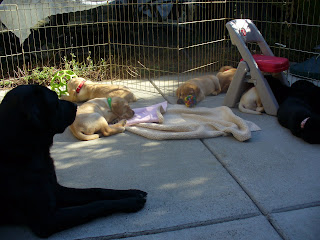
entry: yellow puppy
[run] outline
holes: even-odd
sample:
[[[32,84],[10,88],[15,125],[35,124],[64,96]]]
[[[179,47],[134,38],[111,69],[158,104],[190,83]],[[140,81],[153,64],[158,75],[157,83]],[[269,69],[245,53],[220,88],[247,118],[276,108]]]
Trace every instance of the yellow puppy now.
[[[198,102],[202,101],[205,97],[206,96],[211,94],[216,95],[220,88],[219,80],[216,76],[212,75],[204,75],[206,76],[202,76],[191,79],[187,81],[180,86],[178,88],[176,91],[176,95],[178,99],[177,103],[179,104],[183,104],[185,103],[185,99],[188,95],[192,95],[196,97],[197,102]]]
[[[129,102],[134,102],[137,100],[133,93],[126,87],[122,86],[115,85],[109,84],[104,84],[94,83],[90,81],[87,81],[83,78],[73,78],[67,82],[67,87],[69,96],[63,95],[61,97],[62,100],[67,100],[73,102],[83,102],[91,99],[98,98],[120,97],[125,99]]]
[[[125,119],[129,119],[133,117],[134,111],[129,107],[128,103],[125,99],[117,97],[112,98],[96,98],[88,101],[83,104],[78,108],[75,120],[70,127],[70,129],[74,136],[80,140],[91,140],[99,138],[101,134],[104,136],[108,136],[122,132],[126,129],[124,127],[126,123]],[[113,125],[109,125],[108,123],[113,121],[116,119],[120,120],[119,122]]]
[[[239,106],[238,107],[241,112],[253,114],[262,114],[262,113],[264,110],[262,103],[257,91],[256,87],[251,87],[247,92],[243,94],[240,100]]]
[[[222,66],[217,74],[217,78],[219,79],[220,89],[221,89],[219,93],[218,91],[218,95],[221,91],[223,93],[227,92],[228,89],[234,76],[237,69],[232,67],[233,66]]]

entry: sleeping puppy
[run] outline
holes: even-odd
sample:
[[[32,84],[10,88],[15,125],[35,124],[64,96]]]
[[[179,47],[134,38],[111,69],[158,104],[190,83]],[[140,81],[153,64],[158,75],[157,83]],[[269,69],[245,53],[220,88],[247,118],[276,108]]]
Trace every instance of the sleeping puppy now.
[[[83,78],[71,78],[67,83],[68,96],[63,94],[61,97],[62,100],[67,100],[73,102],[83,102],[95,98],[99,98],[120,97],[125,99],[129,102],[133,102],[137,101],[135,96],[127,87],[109,84],[104,84],[94,83],[90,81],[87,81]]]
[[[240,100],[239,105],[238,107],[241,112],[252,114],[262,114],[262,113],[264,110],[262,103],[257,91],[256,87],[253,87],[243,94]]]
[[[251,87],[247,92],[243,94],[240,100],[239,105],[238,107],[241,112],[253,114],[261,114],[264,110],[262,103],[257,91],[256,87]],[[290,88],[284,85],[277,78],[270,76],[272,75],[266,75],[268,76],[264,76],[268,82],[269,85],[278,103],[279,104],[280,104],[287,98],[289,94]]]
[[[301,80],[292,84],[289,95],[279,107],[277,114],[278,122],[284,127],[289,129],[293,135],[303,139],[306,142],[315,144],[320,143],[320,88],[307,81]]]
[[[219,80],[220,88],[220,92],[217,92],[218,95],[221,91],[223,93],[227,92],[228,89],[234,76],[237,69],[232,67],[233,66],[222,66],[216,76]]]
[[[0,206],[0,224],[26,224],[38,237],[47,237],[57,232],[82,224],[99,217],[103,217],[119,212],[136,212],[144,207],[147,193],[139,190],[116,190],[95,188],[87,189],[77,189],[61,186],[57,181],[53,159],[50,155],[50,149],[55,134],[63,132],[75,119],[77,108],[75,104],[67,101],[59,100],[56,93],[43,86],[28,85],[26,86],[19,86],[8,92],[0,105],[0,150],[1,154],[0,163],[0,187],[1,191]]]
[[[119,133],[123,132],[125,130],[126,120],[124,119],[129,119],[133,117],[134,111],[129,107],[128,103],[125,99],[117,97],[106,99],[108,98],[96,98],[88,101],[81,105],[78,109],[76,117],[74,123],[69,127],[74,136],[80,140],[91,140],[99,138],[100,135],[108,136]],[[107,124],[117,119],[121,121],[115,124],[111,125]]]
[[[216,76],[212,75],[205,75],[203,76],[197,77],[189,80],[184,83],[180,86],[178,88],[176,91],[176,95],[178,99],[177,102],[179,104],[185,104],[185,98],[189,95],[195,96],[197,102],[204,100],[205,96],[210,95],[210,94],[217,95],[221,90],[220,83],[219,85],[219,80]]]

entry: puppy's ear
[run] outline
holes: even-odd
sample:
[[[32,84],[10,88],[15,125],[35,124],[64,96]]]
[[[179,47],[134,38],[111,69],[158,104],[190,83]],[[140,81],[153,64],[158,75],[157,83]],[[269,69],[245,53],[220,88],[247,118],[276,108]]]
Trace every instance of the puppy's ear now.
[[[119,105],[117,101],[112,101],[111,105],[112,111],[117,110]]]
[[[117,101],[113,101],[111,104],[112,112],[118,116],[121,116],[122,114],[122,110],[121,103]]]
[[[180,95],[181,90],[181,86],[179,86],[176,90],[176,96],[179,97]]]
[[[193,91],[196,96],[199,96],[200,92],[200,88],[198,86],[194,85],[192,88]]]

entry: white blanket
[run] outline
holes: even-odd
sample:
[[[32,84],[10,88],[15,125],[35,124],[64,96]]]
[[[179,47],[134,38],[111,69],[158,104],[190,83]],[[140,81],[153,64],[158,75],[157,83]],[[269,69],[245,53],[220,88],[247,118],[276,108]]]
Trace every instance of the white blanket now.
[[[256,131],[261,130],[257,125],[252,122],[243,120],[243,119],[235,115],[230,108],[224,106],[213,108],[200,107],[192,108],[188,108],[183,105],[172,105],[168,104],[167,110],[165,114],[163,114],[164,110],[160,105],[157,111],[157,114],[161,120],[160,123],[139,123],[135,125],[126,127],[126,130],[149,139],[159,140],[178,139],[184,139],[207,138],[230,135],[230,134],[240,141],[245,141],[251,138],[251,131]]]

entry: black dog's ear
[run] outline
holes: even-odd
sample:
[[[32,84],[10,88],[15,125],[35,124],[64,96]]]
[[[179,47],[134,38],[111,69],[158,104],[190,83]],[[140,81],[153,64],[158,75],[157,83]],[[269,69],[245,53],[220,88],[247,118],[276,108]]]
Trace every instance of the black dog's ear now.
[[[28,117],[33,124],[34,125],[38,127],[40,127],[42,125],[40,119],[40,112],[38,108],[34,105],[33,104],[31,111],[31,113],[30,111]]]
[[[24,117],[24,120],[29,124],[27,125],[32,126],[39,129],[43,127],[40,118],[40,111],[37,105],[35,104],[31,104],[33,105],[26,104],[28,105],[24,105],[23,108],[22,112]]]

